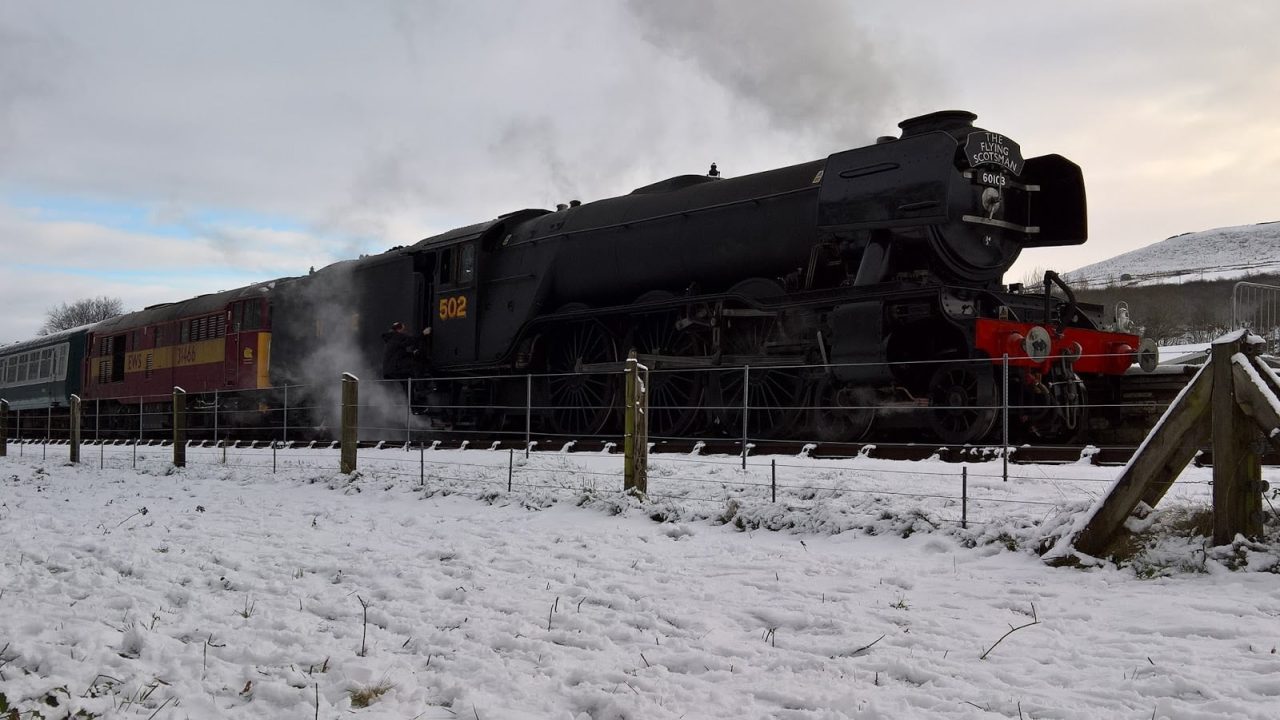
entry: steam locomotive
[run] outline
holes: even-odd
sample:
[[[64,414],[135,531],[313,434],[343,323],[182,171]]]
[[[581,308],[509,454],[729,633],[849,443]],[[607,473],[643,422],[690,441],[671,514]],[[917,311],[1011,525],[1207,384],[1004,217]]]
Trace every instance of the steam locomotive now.
[[[278,387],[334,380],[342,370],[377,376],[382,332],[398,320],[415,333],[430,326],[432,341],[419,375],[449,382],[417,383],[438,426],[492,428],[511,421],[502,407],[524,408],[529,393],[542,432],[576,437],[614,429],[621,362],[632,348],[650,370],[650,437],[734,431],[746,424],[751,437],[810,437],[853,442],[874,432],[927,433],[946,443],[981,442],[996,429],[1005,369],[1017,430],[1041,438],[1068,438],[1087,428],[1086,393],[1124,374],[1136,360],[1153,361],[1153,348],[1131,333],[1105,329],[1102,307],[1081,303],[1052,272],[1039,292],[1001,282],[1023,248],[1081,244],[1087,237],[1084,187],[1079,167],[1057,154],[1027,158],[1010,138],[974,126],[971,112],[944,111],[902,121],[901,134],[819,160],[730,179],[713,174],[676,176],[616,197],[549,210],[527,209],[315,272],[121,316],[55,340],[73,350],[58,356],[82,366],[48,386],[45,401],[57,404],[78,387],[85,398],[117,398],[122,407],[180,386],[200,398],[216,391],[239,390],[240,416],[271,404]],[[12,387],[11,351],[0,348],[0,396]]]

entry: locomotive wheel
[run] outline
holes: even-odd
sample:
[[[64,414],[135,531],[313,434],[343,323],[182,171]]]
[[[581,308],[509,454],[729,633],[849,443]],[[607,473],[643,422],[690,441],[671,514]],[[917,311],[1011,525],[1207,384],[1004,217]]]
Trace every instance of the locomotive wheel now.
[[[816,438],[824,442],[857,442],[867,435],[876,417],[874,390],[858,387],[847,388],[837,381],[828,379],[817,386],[815,397],[815,407],[811,416],[812,428]]]
[[[964,444],[982,440],[993,429],[998,413],[998,392],[990,367],[984,363],[949,363],[939,366],[932,375],[929,386],[929,427],[942,442],[950,444]]]
[[[650,437],[679,437],[692,431],[700,417],[705,394],[707,373],[687,370],[655,370],[649,373],[648,393]],[[633,344],[638,353],[677,356],[692,356],[704,354],[703,343],[694,333],[677,329],[672,315],[660,314],[644,318],[635,331]]]
[[[607,426],[617,401],[618,386],[616,373],[582,373],[581,368],[586,364],[617,362],[618,356],[614,340],[602,323],[595,319],[571,324],[555,331],[549,338],[547,358],[548,385],[548,397],[552,406],[549,417],[552,431],[567,436],[582,437],[600,434]]]
[[[768,439],[786,436],[801,419],[804,384],[799,370],[795,368],[761,368],[750,368],[748,386],[748,409],[747,434],[753,438]],[[739,367],[717,372],[720,405],[717,415],[720,420],[722,432],[731,435],[742,433],[743,369]],[[725,352],[732,355],[759,354],[773,333],[776,320],[753,320],[740,322],[727,337]]]

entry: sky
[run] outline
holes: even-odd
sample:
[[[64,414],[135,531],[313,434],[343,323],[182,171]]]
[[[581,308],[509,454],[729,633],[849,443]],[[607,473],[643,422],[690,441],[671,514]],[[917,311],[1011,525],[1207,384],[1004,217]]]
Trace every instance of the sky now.
[[[1012,136],[1027,157],[1057,152],[1081,164],[1088,185],[1091,239],[1085,246],[1028,251],[1010,273],[1014,282],[1035,268],[1072,269],[1185,232],[1280,219],[1280,53],[1274,41],[1280,4],[1173,1],[960,4],[924,2],[585,0],[450,2],[282,2],[8,2],[0,6],[0,251],[0,343],[31,337],[53,305],[93,295],[116,296],[130,309],[304,272],[340,259],[376,252],[519,209],[611,197],[671,175],[705,172],[713,160],[728,177],[816,159],[896,133],[899,120],[944,108],[973,110],[980,126]]]
[[[186,468],[173,468],[170,448],[131,446],[86,446],[81,466],[65,462],[68,445],[14,445],[0,463],[6,502],[0,506],[0,659],[0,691],[20,716],[182,720],[298,719],[423,720],[720,720],[1043,719],[1272,720],[1276,715],[1280,550],[1245,538],[1216,548],[1192,532],[1209,514],[1212,468],[1188,467],[1155,510],[1130,523],[1136,534],[1118,563],[1082,557],[1083,568],[1052,568],[1034,553],[1043,538],[1059,535],[1112,481],[1119,469],[1088,464],[1014,465],[1003,483],[998,464],[754,456],[744,472],[733,457],[654,454],[647,502],[622,495],[618,454],[465,450],[359,449],[357,473],[338,474],[338,450],[238,448],[188,448]],[[962,466],[968,473],[967,520],[959,503]],[[775,460],[780,488],[773,503],[767,478]],[[1261,476],[1275,485],[1280,471],[1268,466]]]

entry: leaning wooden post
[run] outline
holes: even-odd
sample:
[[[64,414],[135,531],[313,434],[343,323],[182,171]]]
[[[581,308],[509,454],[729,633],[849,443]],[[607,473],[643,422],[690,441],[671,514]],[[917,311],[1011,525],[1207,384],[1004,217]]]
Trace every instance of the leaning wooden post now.
[[[7,400],[0,399],[0,457],[7,457],[8,417],[9,404]]]
[[[647,492],[647,393],[646,389],[647,369],[640,365],[633,349],[628,356],[624,373],[625,383],[624,460],[624,492],[643,497]]]
[[[358,430],[358,389],[359,381],[357,377],[349,373],[344,373],[342,377],[341,443],[340,471],[344,474],[353,473],[356,469]]]
[[[72,394],[70,398],[70,414],[69,461],[73,464],[79,464],[81,451],[81,413],[82,401],[78,395]]]
[[[1213,545],[1229,545],[1238,533],[1256,539],[1262,535],[1261,493],[1257,489],[1261,482],[1261,466],[1254,443],[1258,436],[1258,425],[1245,415],[1237,399],[1233,370],[1233,358],[1243,352],[1243,344],[1238,337],[1228,341],[1216,342],[1212,347],[1212,368],[1214,375],[1212,402],[1213,478]]]
[[[185,463],[187,439],[186,390],[176,385],[173,389],[173,417],[172,421],[173,435],[173,463],[175,467],[185,467]]]

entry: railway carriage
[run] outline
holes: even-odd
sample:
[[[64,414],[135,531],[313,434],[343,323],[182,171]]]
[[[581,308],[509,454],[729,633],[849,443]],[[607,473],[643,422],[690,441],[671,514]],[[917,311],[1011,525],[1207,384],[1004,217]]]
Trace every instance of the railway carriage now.
[[[76,328],[5,346],[0,347],[0,397],[8,401],[10,409],[18,411],[69,407],[71,395],[81,392],[81,375],[88,333],[87,328]]]

